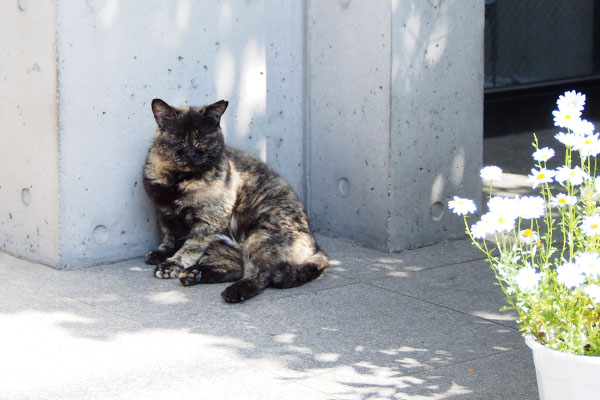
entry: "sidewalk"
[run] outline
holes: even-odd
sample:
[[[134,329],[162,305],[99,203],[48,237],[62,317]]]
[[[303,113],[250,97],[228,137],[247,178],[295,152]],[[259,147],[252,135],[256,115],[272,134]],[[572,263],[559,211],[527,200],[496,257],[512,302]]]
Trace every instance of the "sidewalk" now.
[[[387,398],[414,399],[538,399],[531,354],[517,330],[511,314],[498,312],[504,300],[480,254],[467,241],[457,241],[391,255],[358,246],[342,240],[319,236],[319,242],[331,257],[331,267],[322,278],[298,288],[285,290],[269,289],[255,299],[236,305],[223,303],[219,295],[226,284],[184,287],[174,280],[157,280],[141,259],[71,271],[58,271],[0,253],[0,356],[0,399],[232,399],[364,399]]]

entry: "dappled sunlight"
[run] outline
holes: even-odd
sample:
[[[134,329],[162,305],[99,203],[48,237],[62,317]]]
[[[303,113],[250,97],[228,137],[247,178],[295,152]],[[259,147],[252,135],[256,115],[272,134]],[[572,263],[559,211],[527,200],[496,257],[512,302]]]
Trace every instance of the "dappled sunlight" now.
[[[398,7],[396,0],[392,4],[392,11],[399,16],[401,22],[397,27],[402,30],[401,40],[392,56],[392,82],[402,81],[401,89],[405,93],[410,93],[427,72],[427,68],[437,65],[441,62],[447,48],[448,35],[450,31],[447,13],[441,11],[441,7],[431,5],[430,13],[426,18],[422,13],[423,9],[417,10],[416,5]],[[427,23],[423,22],[427,18]]]
[[[463,184],[465,168],[465,150],[462,146],[454,151],[454,153],[450,169],[450,178],[454,188],[459,188]]]
[[[236,74],[236,64],[234,56],[231,50],[227,47],[222,46],[217,52],[215,63],[214,79],[216,88],[216,97],[220,99],[230,99],[234,93],[234,87],[236,80],[235,78]]]
[[[172,290],[170,291],[153,293],[146,296],[148,300],[155,303],[167,305],[178,304],[182,304],[190,302],[189,298],[179,290]]]
[[[180,31],[184,31],[188,29],[190,22],[191,14],[192,16],[191,9],[191,0],[178,0],[176,8],[176,22],[177,20],[176,26]]]
[[[240,67],[240,74],[239,93],[237,101],[237,111],[236,128],[238,135],[244,136],[249,132],[254,116],[264,115],[266,111],[266,85],[267,79],[266,57],[264,44],[251,37],[246,43],[241,60]]]
[[[495,313],[487,311],[476,311],[472,313],[473,315],[483,319],[495,321],[515,321],[517,316],[514,312],[509,312],[501,314],[499,313]]]
[[[436,176],[431,186],[430,197],[430,205],[441,200],[444,198],[445,180],[444,174],[440,173],[436,175]]]
[[[517,195],[529,195],[538,194],[538,192],[534,190],[528,180],[528,176],[523,174],[519,174],[504,172],[502,176],[502,180],[493,183],[493,194],[497,196],[510,197],[514,197]],[[487,182],[483,182],[483,191],[486,195],[489,194],[489,187]]]

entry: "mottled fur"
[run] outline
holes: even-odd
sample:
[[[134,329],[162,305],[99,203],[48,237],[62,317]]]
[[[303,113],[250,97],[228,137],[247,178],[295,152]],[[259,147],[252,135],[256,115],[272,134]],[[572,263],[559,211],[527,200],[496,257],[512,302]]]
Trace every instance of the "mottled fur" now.
[[[160,247],[146,256],[146,263],[157,265],[154,275],[159,278],[178,278],[185,286],[202,283],[235,282],[221,294],[227,302],[239,302],[257,295],[268,286],[287,288],[300,285],[319,276],[328,265],[327,256],[319,249],[309,228],[308,219],[301,203],[289,185],[265,163],[253,155],[225,146],[219,120],[229,104],[224,100],[204,107],[173,108],[161,100],[155,99],[151,105],[158,127],[144,167],[144,185],[157,210],[162,239]]]

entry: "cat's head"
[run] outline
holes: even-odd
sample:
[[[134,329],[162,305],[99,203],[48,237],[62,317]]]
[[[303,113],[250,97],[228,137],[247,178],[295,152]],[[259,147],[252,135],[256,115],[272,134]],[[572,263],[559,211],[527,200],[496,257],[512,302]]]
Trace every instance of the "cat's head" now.
[[[220,123],[221,117],[228,105],[227,101],[222,100],[210,105],[199,107],[182,107],[178,108],[172,107],[162,100],[155,98],[152,102],[152,109],[158,128],[154,146],[159,146],[162,154],[177,164],[180,168],[193,170],[200,168],[205,169],[216,165],[221,160],[225,145]]]

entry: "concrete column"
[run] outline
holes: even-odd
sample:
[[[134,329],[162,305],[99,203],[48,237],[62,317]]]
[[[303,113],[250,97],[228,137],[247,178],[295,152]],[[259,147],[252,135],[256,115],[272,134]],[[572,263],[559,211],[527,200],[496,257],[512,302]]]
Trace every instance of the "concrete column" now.
[[[27,1],[4,1],[0,6],[0,24],[3,33],[0,42],[0,91],[2,98],[0,105],[0,249],[14,253],[20,256],[55,265],[59,262],[60,256],[58,169],[58,131],[56,86],[55,21],[55,9],[52,1],[27,2]]]
[[[307,16],[309,87],[310,149],[309,154],[310,210],[312,221],[317,228],[389,251],[411,248],[462,235],[464,230],[462,221],[447,212],[447,200],[456,194],[478,198],[480,193],[479,173],[482,151],[484,2],[446,1],[411,1],[371,2],[344,0],[326,2],[309,0]]]
[[[238,0],[218,2],[143,0],[32,1],[6,0],[0,6],[3,30],[0,89],[9,97],[0,107],[2,134],[0,181],[0,246],[11,253],[61,268],[76,267],[139,256],[156,245],[158,238],[153,209],[143,189],[141,170],[156,127],[149,103],[155,96],[175,105],[202,105],[221,99],[229,99],[230,105],[222,121],[227,141],[232,145],[254,153],[274,166],[303,197],[304,182],[303,146],[304,86],[304,5],[300,0],[276,6],[267,0],[253,1]]]

